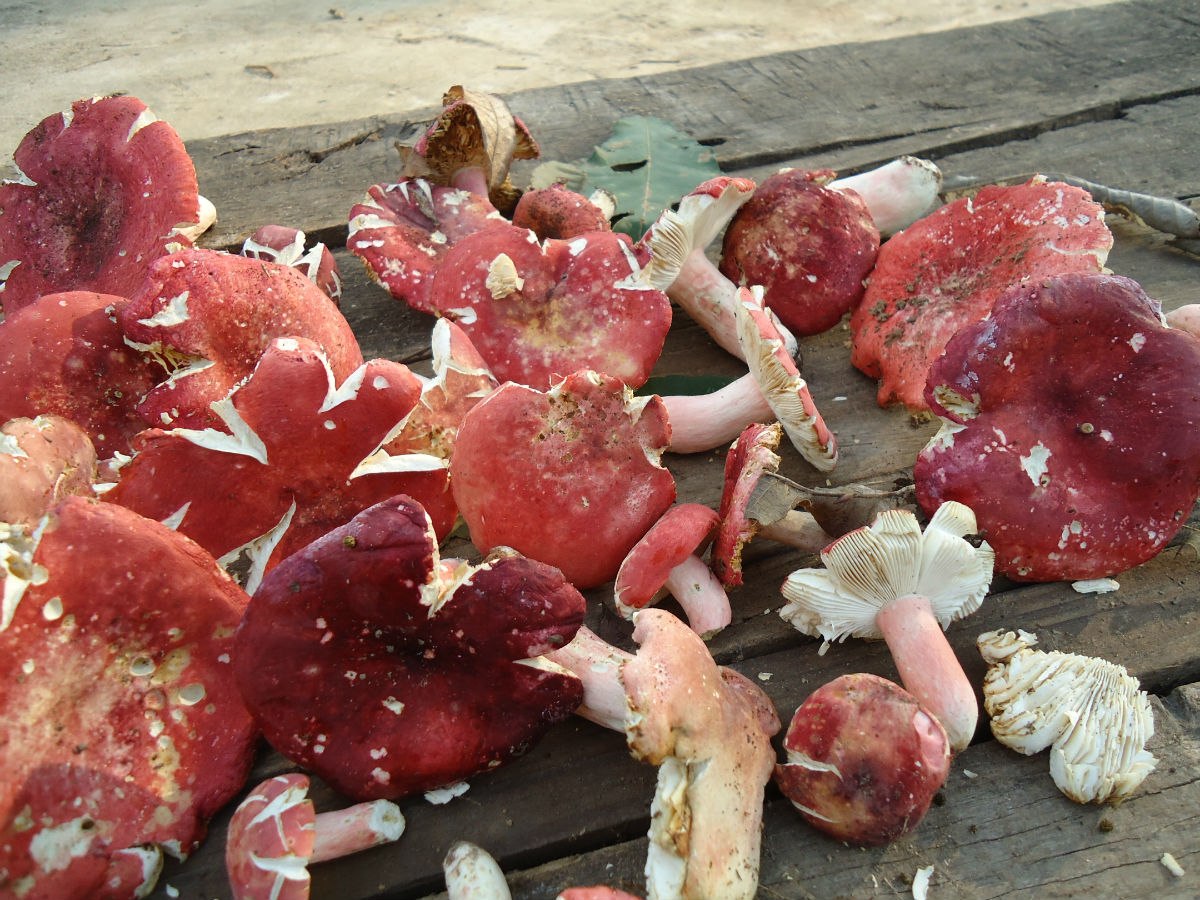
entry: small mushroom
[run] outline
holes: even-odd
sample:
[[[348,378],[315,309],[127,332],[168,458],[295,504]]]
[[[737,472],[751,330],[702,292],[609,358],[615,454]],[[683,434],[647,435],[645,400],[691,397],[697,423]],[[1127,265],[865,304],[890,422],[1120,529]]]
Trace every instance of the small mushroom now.
[[[272,224],[263,226],[243,243],[241,254],[250,258],[263,259],[296,268],[316,284],[336,305],[340,305],[342,282],[336,259],[324,243],[318,242],[306,248],[306,237],[303,231],[285,226]]]
[[[0,521],[27,526],[36,524],[47,510],[69,495],[93,496],[97,460],[95,451],[87,434],[70,420],[54,415],[9,420],[0,427]]]
[[[1050,747],[1050,773],[1062,793],[1079,803],[1117,803],[1131,795],[1157,765],[1157,759],[1144,747],[1154,733],[1154,719],[1148,696],[1125,668],[1102,659],[1057,651],[1033,650],[1038,638],[1029,633],[997,630],[980,635],[976,644],[989,667],[983,683],[984,706],[991,719],[991,732],[1002,744],[1029,756]]]
[[[543,188],[529,190],[521,195],[511,218],[514,225],[532,230],[541,239],[569,239],[589,232],[611,230],[610,220],[615,210],[615,201],[609,192],[599,191],[587,198],[557,182]]]
[[[394,803],[382,799],[360,803],[345,809],[318,813],[308,796],[309,778],[301,773],[278,775],[257,785],[238,805],[228,826],[225,854],[227,872],[234,900],[256,900],[267,897],[277,900],[307,900],[310,886],[309,865],[335,859],[401,838],[405,827],[403,815]]]
[[[916,829],[951,770],[951,747],[944,727],[910,694],[889,680],[870,673],[845,674],[817,689],[805,699],[794,714],[783,742],[788,762],[776,766],[774,782],[810,824],[838,840],[861,846],[885,845]]]
[[[804,634],[823,637],[826,646],[847,636],[885,639],[904,686],[943,724],[955,753],[967,747],[974,733],[979,712],[975,693],[943,631],[952,622],[976,610],[987,593],[992,575],[992,550],[985,542],[973,547],[965,538],[977,532],[973,512],[960,503],[948,502],[939,507],[922,533],[916,517],[908,510],[884,510],[872,524],[841,536],[820,553],[826,569],[800,569],[789,575],[781,589],[786,601],[779,614]]]

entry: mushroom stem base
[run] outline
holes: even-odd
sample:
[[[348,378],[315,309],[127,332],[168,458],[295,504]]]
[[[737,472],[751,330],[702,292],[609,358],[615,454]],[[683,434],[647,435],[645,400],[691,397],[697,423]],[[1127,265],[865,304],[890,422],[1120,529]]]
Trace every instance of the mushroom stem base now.
[[[313,851],[309,863],[316,863],[342,857],[381,844],[397,840],[404,831],[405,821],[398,806],[390,801],[381,799],[362,803],[340,810],[321,813],[316,816]]]

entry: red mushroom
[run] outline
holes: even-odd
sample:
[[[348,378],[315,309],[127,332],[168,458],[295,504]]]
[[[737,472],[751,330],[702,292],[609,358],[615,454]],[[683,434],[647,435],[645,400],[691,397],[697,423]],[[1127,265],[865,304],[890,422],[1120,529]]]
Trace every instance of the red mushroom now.
[[[336,305],[340,305],[342,283],[337,263],[332,253],[324,243],[318,242],[306,249],[306,236],[302,230],[279,225],[267,225],[260,228],[242,244],[242,255],[252,258],[267,260],[296,268],[316,284]]]
[[[862,297],[864,279],[872,269],[881,240],[866,203],[854,191],[828,187],[836,174],[831,170],[784,169],[763,181],[748,202],[739,208],[725,229],[720,269],[730,280],[743,285],[762,285],[764,293],[763,301],[794,334],[810,335],[829,330]]]
[[[177,133],[167,123],[157,120],[140,100],[129,95],[78,100],[66,111],[49,116],[25,136],[13,155],[20,176],[0,186],[0,301],[8,314],[45,294],[79,289],[128,297],[141,285],[147,266],[175,244],[190,245],[191,239],[180,230],[211,225],[211,206],[199,196],[193,163]]]
[[[672,319],[670,302],[662,292],[636,283],[639,268],[627,236],[608,231],[593,232],[568,239],[539,242],[532,231],[511,225],[487,229],[461,238],[447,252],[434,277],[430,300],[437,314],[452,318],[462,327],[499,380],[520,382],[542,390],[577,369],[593,369],[618,378],[634,389],[644,384],[659,357]]]
[[[161,369],[125,344],[115,316],[129,302],[117,296],[82,291],[47,294],[6,317],[0,330],[0,420],[57,414],[78,424],[87,433],[101,457],[130,451],[134,436],[147,426],[137,411],[137,403],[161,379]]]
[[[615,210],[615,202],[610,193],[599,191],[587,198],[557,182],[545,187],[524,192],[513,211],[512,222],[516,226],[530,229],[541,239],[569,239],[589,232],[611,230],[610,220]]]
[[[0,523],[31,525],[37,523],[48,509],[69,495],[94,496],[93,482],[96,474],[96,454],[88,435],[70,420],[54,415],[30,419],[22,418],[12,419],[0,426]]]
[[[559,568],[581,591],[612,580],[633,545],[675,501],[675,479],[659,462],[671,432],[660,398],[637,398],[615,378],[588,370],[571,374],[545,393],[510,381],[469,411],[462,421],[451,458],[451,489],[475,546],[483,552],[504,545]]]
[[[672,507],[647,531],[624,559],[616,576],[614,591],[617,609],[626,618],[632,618],[636,612],[670,593],[680,604],[692,629],[706,638],[727,626],[732,621],[729,600],[722,586],[701,556],[711,541],[718,522],[717,513],[709,507],[695,503],[686,503]]]
[[[876,168],[852,175],[837,178],[828,184],[829,189],[852,190],[865,202],[876,227],[883,239],[891,236],[931,213],[941,204],[942,174],[939,168],[930,161],[912,156],[902,156]]]
[[[947,204],[884,243],[863,297],[851,316],[852,364],[869,376],[881,379],[877,399],[882,407],[899,401],[912,411],[926,411],[924,388],[929,368],[951,338],[961,327],[986,317],[998,296],[1013,284],[1068,272],[1100,272],[1112,245],[1112,235],[1105,224],[1103,209],[1081,188],[1037,178],[1019,186],[982,188],[975,196]]]
[[[1020,581],[1084,580],[1112,575],[1142,563],[1162,550],[1184,524],[1200,490],[1200,341],[1163,323],[1159,305],[1129,278],[1095,274],[1073,274],[1019,284],[997,300],[989,319],[962,329],[931,369],[925,398],[944,422],[941,430],[920,453],[913,470],[919,504],[928,511],[949,500],[970,504],[988,541],[995,548],[997,570]]]
[[[257,785],[238,805],[229,824],[225,852],[227,872],[234,900],[308,900],[310,884],[309,866],[400,839],[406,825],[402,814],[394,803],[382,799],[360,803],[345,809],[318,813],[308,796],[309,778],[301,773],[279,775]]]
[[[783,742],[788,762],[775,766],[774,782],[812,826],[843,842],[866,846],[887,844],[917,828],[949,773],[952,753],[945,729],[912,695],[887,679],[872,674],[860,673],[841,676],[810,694],[795,712]]]
[[[452,784],[507,762],[527,751],[550,725],[569,716],[581,700],[580,682],[560,670],[538,666],[537,657],[571,640],[585,613],[585,600],[554,568],[500,550],[476,566],[438,559],[437,540],[425,510],[409,497],[399,496],[374,505],[284,561],[268,574],[248,606],[236,636],[233,668],[250,711],[275,749],[354,799],[395,798]]]
[[[208,819],[240,790],[251,765],[257,734],[236,687],[230,662],[234,633],[248,598],[200,547],[166,527],[116,506],[73,496],[56,505],[33,531],[3,526],[4,608],[0,623],[0,715],[6,737],[0,746],[0,821],[8,824],[0,840],[0,866],[13,884],[50,878],[53,885],[78,865],[86,873],[99,858],[143,844],[155,844],[184,859],[201,841]],[[76,812],[68,812],[61,792],[78,788]],[[26,889],[30,896],[60,896],[53,887]],[[74,833],[81,839],[60,856],[56,849]],[[13,808],[23,791],[32,808]]]

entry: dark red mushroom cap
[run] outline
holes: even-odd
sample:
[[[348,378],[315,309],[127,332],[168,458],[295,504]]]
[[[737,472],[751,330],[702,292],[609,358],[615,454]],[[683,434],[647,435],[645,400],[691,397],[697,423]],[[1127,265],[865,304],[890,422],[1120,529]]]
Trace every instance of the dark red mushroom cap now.
[[[551,240],[540,242],[531,230],[508,225],[465,236],[451,247],[434,277],[431,301],[438,314],[456,319],[500,381],[513,381],[543,389],[577,369],[593,369],[618,378],[635,389],[645,382],[660,355],[671,323],[671,303],[663,292],[634,282],[639,269],[628,236],[608,231],[592,232],[567,241]]]
[[[825,187],[836,176],[832,170],[787,169],[768,177],[732,218],[724,234],[720,270],[735,283],[764,287],[764,305],[773,311],[790,331],[803,336],[831,329],[857,302],[864,292],[864,280],[874,265],[881,238],[866,203],[854,192]]]
[[[919,503],[929,513],[947,500],[958,500],[974,509],[980,530],[995,550],[995,570],[1022,581],[1083,580],[1119,573],[1156,555],[1187,520],[1200,488],[1200,341],[1164,325],[1158,304],[1128,277],[1075,273],[1016,285],[997,301],[988,319],[962,329],[931,369],[925,398],[946,421],[941,431],[920,454],[913,469]]]
[[[856,845],[885,845],[918,827],[949,772],[951,760],[950,742],[943,727],[911,694],[892,682],[870,673],[843,675],[812,693],[796,711],[783,742],[788,762],[776,766],[774,781],[810,824],[837,839]]]
[[[557,182],[544,188],[529,190],[522,194],[513,213],[512,221],[514,225],[532,230],[540,238],[567,239],[590,232],[610,230],[610,213],[596,205],[593,201]]]
[[[670,428],[661,397],[636,398],[613,377],[590,371],[574,372],[546,393],[510,381],[466,413],[459,430],[451,460],[451,488],[476,547],[485,552],[496,546],[508,546],[559,568],[581,591],[613,579],[633,545],[676,500],[673,475],[661,465],[661,455],[670,440]]]
[[[168,252],[170,243],[191,244],[176,229],[197,223],[201,214],[195,169],[180,137],[167,123],[156,120],[141,101],[129,95],[78,100],[67,111],[49,116],[25,136],[13,156],[22,176],[0,186],[0,301],[8,314],[44,294],[74,290],[86,290],[129,297],[140,285],[150,262]]]
[[[213,250],[190,249],[171,254],[154,263],[142,288],[119,312],[119,323],[129,344],[161,360],[172,376],[147,394],[138,408],[146,421],[156,427],[222,428],[223,424],[210,407],[250,374],[275,337],[308,338],[321,348],[339,382],[364,363],[357,340],[342,313],[314,283],[293,267]]]
[[[101,456],[130,451],[133,437],[147,426],[137,411],[138,402],[162,377],[162,369],[125,344],[115,317],[128,302],[122,297],[85,291],[73,291],[46,295],[6,317],[0,331],[0,420],[41,415],[60,415],[71,420],[86,431]]]
[[[494,555],[475,568],[461,564],[450,582],[442,581],[435,534],[422,507],[402,495],[373,506],[275,567],[255,594],[237,633],[234,666],[248,707],[275,749],[354,799],[397,797],[456,783],[527,752],[548,726],[569,716],[583,697],[580,680],[557,669],[524,663],[571,640],[585,613],[585,600],[554,568],[507,552]]]
[[[414,178],[392,183],[380,183],[368,188],[367,199],[351,208],[346,248],[363,260],[369,275],[384,286],[392,296],[419,311],[429,313],[434,311],[429,298],[433,274],[450,247],[461,238],[476,231],[508,223],[486,198],[457,188],[433,184],[425,179]]]
[[[286,226],[271,224],[260,227],[242,246],[242,255],[257,259],[263,259],[294,267],[315,283],[336,305],[340,305],[342,283],[338,265],[332,253],[324,243],[316,242],[310,247],[306,246],[305,232]]]
[[[240,790],[252,761],[257,733],[237,691],[230,662],[234,632],[247,601],[246,595],[198,545],[166,527],[120,507],[72,496],[53,508],[35,533],[6,529],[4,581],[5,613],[0,624],[0,713],[6,739],[0,744],[0,767],[8,790],[15,790],[47,765],[100,772],[129,789],[104,798],[97,814],[106,820],[119,808],[121,834],[114,847],[156,842],[182,858],[199,845],[208,819]],[[27,840],[52,844],[59,833],[47,829],[38,809],[22,818]],[[10,793],[0,793],[0,821],[11,821]],[[11,842],[0,839],[0,853],[7,853]]]
[[[1101,271],[1113,241],[1104,219],[1104,210],[1082,189],[1038,177],[1023,185],[983,187],[975,196],[950,202],[883,243],[862,299],[851,316],[853,366],[879,381],[878,402],[883,407],[899,401],[912,411],[925,411],[924,387],[929,368],[955,331],[986,316],[999,295],[1015,283],[1062,273]]]

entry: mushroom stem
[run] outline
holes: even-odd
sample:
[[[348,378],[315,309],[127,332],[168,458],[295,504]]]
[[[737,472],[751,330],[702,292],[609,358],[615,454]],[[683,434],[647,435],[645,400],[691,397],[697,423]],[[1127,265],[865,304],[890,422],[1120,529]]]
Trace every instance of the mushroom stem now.
[[[958,752],[966,748],[973,737],[978,717],[978,704],[975,693],[933,612],[929,598],[909,593],[894,600],[877,613],[875,621],[889,648],[905,689],[915,696],[939,721],[946,730],[953,751]]]
[[[459,841],[452,845],[443,860],[443,864],[448,900],[511,900],[511,893],[502,870],[496,860],[482,848],[468,841]]]
[[[737,438],[747,425],[757,422],[772,422],[776,418],[755,378],[750,373],[707,395],[677,395],[662,397],[671,427],[671,443],[668,449],[672,452],[684,454],[705,451],[728,444]]]
[[[939,205],[942,176],[938,167],[929,161],[910,156],[903,156],[872,170],[834,180],[827,186],[840,190],[853,190],[864,200],[880,235],[889,236],[927,215]]]
[[[725,350],[740,359],[745,359],[745,353],[739,343],[734,314],[734,306],[738,298],[738,287],[718,269],[706,255],[703,248],[696,248],[686,255],[675,279],[666,290],[670,299],[681,307]]]
[[[450,179],[452,187],[479,195],[485,198],[489,197],[489,182],[488,175],[481,167],[474,166],[461,168],[454,172]]]
[[[314,845],[310,863],[317,863],[342,857],[381,844],[397,840],[404,831],[405,821],[398,806],[391,801],[380,799],[354,805],[344,809],[316,814],[314,830]]]
[[[757,532],[757,537],[767,539],[809,552],[819,552],[834,540],[810,513],[797,509],[792,509],[783,518],[769,524],[761,525]]]
[[[731,609],[728,597],[723,587],[707,564],[699,557],[693,554],[670,571],[665,586],[681,606],[693,631],[705,638],[731,624]]]
[[[573,640],[563,648],[544,654],[546,658],[569,670],[582,680],[584,695],[582,704],[576,708],[575,713],[606,728],[623,733],[629,709],[625,691],[618,674],[621,666],[633,655],[609,644],[585,626],[580,626]]]

